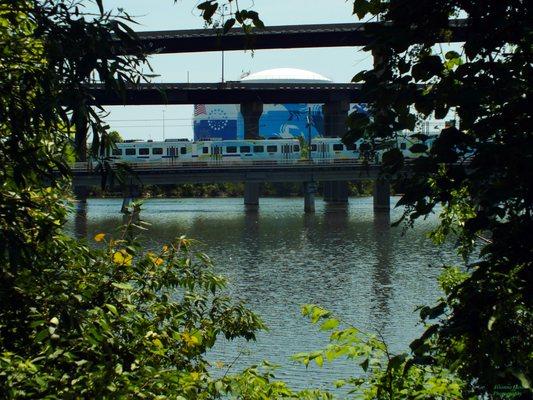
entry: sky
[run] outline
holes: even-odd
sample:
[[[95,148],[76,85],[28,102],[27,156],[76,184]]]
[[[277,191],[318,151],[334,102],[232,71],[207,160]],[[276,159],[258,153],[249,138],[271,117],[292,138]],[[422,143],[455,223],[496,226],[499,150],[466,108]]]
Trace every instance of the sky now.
[[[348,82],[359,70],[372,68],[372,56],[357,47],[259,50],[253,52],[237,51],[225,52],[225,80],[238,80],[243,73],[283,67],[304,69],[319,73],[335,82]],[[118,130],[125,139],[163,140],[163,131],[166,138],[193,138],[192,122],[193,106],[162,106],[118,106],[105,108],[109,113],[106,119],[113,130]],[[258,12],[266,26],[300,24],[343,23],[358,22],[357,17],[351,15],[352,0],[239,0],[240,9],[253,9]],[[204,27],[204,22],[196,8],[200,1],[193,0],[114,0],[104,0],[105,9],[122,8],[139,23],[132,28],[138,31],[192,29],[200,29]],[[219,82],[221,78],[221,52],[208,52],[152,56],[150,60],[154,73],[159,75],[154,82],[187,82],[187,76],[190,82]]]

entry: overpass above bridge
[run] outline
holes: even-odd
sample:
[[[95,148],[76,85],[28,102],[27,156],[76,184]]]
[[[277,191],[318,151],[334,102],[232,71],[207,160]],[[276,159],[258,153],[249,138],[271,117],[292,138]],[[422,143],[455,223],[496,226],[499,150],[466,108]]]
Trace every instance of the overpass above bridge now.
[[[353,102],[366,102],[361,93],[361,84],[347,83],[249,83],[230,81],[222,83],[145,83],[132,86],[127,86],[122,96],[116,93],[105,89],[104,85],[94,83],[90,86],[94,104],[109,106],[120,105],[201,104],[240,104],[254,102],[266,104],[305,103],[325,103],[338,101]]]
[[[180,53],[231,50],[255,50],[297,48],[326,47],[365,46],[375,40],[375,31],[388,29],[390,24],[379,22],[367,22],[365,23],[331,24],[268,26],[262,29],[255,29],[252,34],[247,34],[240,28],[234,28],[222,35],[222,29],[203,29],[136,32],[146,52],[162,54],[169,53]],[[464,42],[469,32],[465,19],[452,19],[449,23],[449,31],[443,33],[442,42]]]

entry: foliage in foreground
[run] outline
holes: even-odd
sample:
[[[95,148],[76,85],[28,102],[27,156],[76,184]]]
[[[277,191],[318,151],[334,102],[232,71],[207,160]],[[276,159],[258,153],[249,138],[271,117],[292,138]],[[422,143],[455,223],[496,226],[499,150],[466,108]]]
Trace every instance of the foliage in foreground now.
[[[109,13],[85,16],[82,4],[51,0],[35,1],[0,1],[0,208],[0,398],[70,398],[207,398],[227,389],[235,377],[226,376],[218,382],[208,377],[205,353],[218,337],[254,339],[257,330],[263,327],[259,318],[240,304],[233,304],[220,293],[224,280],[211,272],[209,258],[193,251],[187,239],[180,239],[163,249],[141,250],[127,234],[115,240],[102,234],[94,238],[102,244],[97,250],[67,237],[63,232],[67,212],[68,156],[65,152],[70,146],[72,126],[90,125],[94,143],[105,143],[106,127],[96,109],[89,106],[92,99],[86,84],[94,70],[108,90],[121,92],[126,82],[135,83],[144,77],[137,72],[146,59],[127,23],[127,13],[117,18]]]
[[[93,143],[104,143],[105,127],[96,111],[88,105],[92,98],[85,85],[94,70],[109,90],[119,90],[142,79],[138,72],[146,58],[127,24],[103,12],[89,20],[63,1],[5,1],[0,2],[0,165],[0,305],[1,389],[11,397],[55,397],[76,392],[112,397],[131,395],[167,396],[167,386],[188,397],[224,394],[256,399],[302,396],[328,398],[327,394],[309,392],[296,395],[272,377],[271,372],[252,368],[237,376],[211,382],[206,375],[203,355],[194,352],[209,347],[214,331],[251,337],[260,322],[241,308],[222,301],[222,310],[241,310],[241,316],[205,315],[217,307],[207,292],[221,282],[209,273],[193,285],[200,297],[198,305],[184,294],[191,280],[179,273],[203,264],[177,242],[169,249],[148,254],[119,240],[97,253],[63,237],[60,228],[64,220],[63,179],[68,176],[65,151],[70,137],[61,133],[65,126],[90,124],[94,134]],[[464,394],[492,394],[499,385],[516,385],[531,392],[532,284],[532,138],[530,130],[531,58],[530,6],[524,1],[440,1],[436,2],[356,0],[353,11],[362,19],[368,13],[390,23],[388,29],[372,31],[376,40],[368,47],[382,62],[373,70],[358,74],[353,80],[364,80],[362,91],[373,105],[374,118],[353,118],[349,141],[362,135],[372,143],[376,136],[391,137],[400,129],[413,129],[419,116],[443,117],[454,108],[461,120],[461,129],[445,129],[429,152],[421,149],[403,201],[411,220],[428,215],[438,203],[445,207],[438,238],[454,231],[465,255],[479,255],[469,267],[471,273],[461,279],[452,278],[444,299],[434,308],[422,308],[422,317],[433,322],[421,338],[412,344],[414,357],[390,357],[378,340],[361,338],[356,331],[336,330],[332,344],[362,357],[361,363],[371,372],[362,388],[370,397],[391,398],[390,393],[409,399],[422,382],[429,382],[440,391],[444,380],[462,378]],[[463,46],[464,54],[452,51],[435,54],[435,44],[449,33],[448,18],[464,14],[471,32]],[[223,27],[227,30],[236,23],[263,27],[257,13],[239,9]],[[143,288],[137,263],[170,280]],[[382,158],[394,173],[404,164],[400,153],[392,151]],[[218,1],[201,2],[205,20],[211,23]],[[300,358],[319,360],[337,355],[329,350]],[[170,287],[177,288],[182,298],[158,298]],[[190,305],[192,326],[176,309]],[[481,254],[471,253],[478,238],[483,242]],[[159,307],[171,307],[169,317],[158,315]],[[123,40],[114,43],[112,33]]]
[[[361,369],[353,378],[335,381],[335,386],[347,390],[351,398],[373,400],[371,399],[461,399],[464,382],[445,368],[438,366],[417,364],[412,354],[403,353],[399,354],[393,354],[382,337],[375,335],[366,334],[354,326],[347,324],[330,312],[316,305],[309,304],[302,307],[302,314],[308,318],[314,324],[319,325],[320,331],[330,332],[329,343],[326,348],[308,353],[300,353],[293,356],[295,360],[307,366],[312,362],[321,368],[325,362],[332,362],[339,358],[345,358],[351,361]]]
[[[224,284],[224,279],[213,274],[209,258],[203,254],[194,252],[188,239],[181,238],[161,249],[144,252],[133,242],[123,239],[115,240],[100,234],[94,238],[104,244],[98,249],[91,249],[59,234],[51,244],[40,248],[33,266],[37,272],[16,277],[16,286],[22,298],[17,315],[1,313],[0,386],[8,398],[105,398],[138,395],[149,398],[169,395],[191,398],[207,398],[217,392],[218,386],[208,378],[205,352],[214,345],[217,337],[254,339],[256,330],[263,327],[260,319],[241,304],[233,304],[219,293]]]

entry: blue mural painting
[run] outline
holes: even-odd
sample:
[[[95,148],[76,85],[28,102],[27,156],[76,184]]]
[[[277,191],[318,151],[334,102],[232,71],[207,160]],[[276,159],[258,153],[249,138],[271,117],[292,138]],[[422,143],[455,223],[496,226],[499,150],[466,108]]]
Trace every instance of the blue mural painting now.
[[[307,137],[309,133],[309,119],[311,119],[311,137],[324,137],[324,118],[321,104],[270,104],[265,106],[259,122],[259,135],[264,138],[289,138],[302,136]],[[238,105],[194,105],[194,140],[213,139],[229,140],[234,139],[242,139],[244,135],[244,123]],[[350,112],[368,113],[365,104],[352,104]]]

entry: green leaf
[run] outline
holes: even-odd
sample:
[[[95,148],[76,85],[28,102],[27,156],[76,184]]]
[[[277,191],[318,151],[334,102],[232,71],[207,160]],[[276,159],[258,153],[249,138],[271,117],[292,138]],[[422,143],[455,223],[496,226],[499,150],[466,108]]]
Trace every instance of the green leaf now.
[[[455,58],[460,58],[460,54],[455,51],[449,51],[445,54],[445,58],[448,60],[457,59]]]
[[[41,342],[43,340],[50,335],[49,334],[48,328],[46,328],[42,330],[36,335],[34,340],[37,342]]]
[[[112,313],[116,316],[118,316],[119,315],[117,309],[114,305],[110,304],[105,304],[106,308]]]
[[[356,83],[360,82],[364,80],[366,75],[366,71],[363,70],[363,71],[358,72],[351,80],[351,82]]]
[[[119,289],[126,290],[133,290],[133,286],[131,284],[125,283],[112,283],[112,287],[113,286]]]
[[[102,0],[96,0],[96,2],[98,6],[101,16],[102,15],[104,14],[104,9]]]
[[[223,33],[225,34],[234,26],[236,22],[235,18],[230,18],[232,19],[228,19],[224,24],[223,29]]]
[[[320,356],[317,356],[314,360],[316,364],[320,367],[324,366],[323,365],[324,360],[322,355],[318,355]]]
[[[334,318],[331,318],[322,323],[319,329],[323,331],[331,330],[336,328],[339,326],[339,322],[338,320]]]

